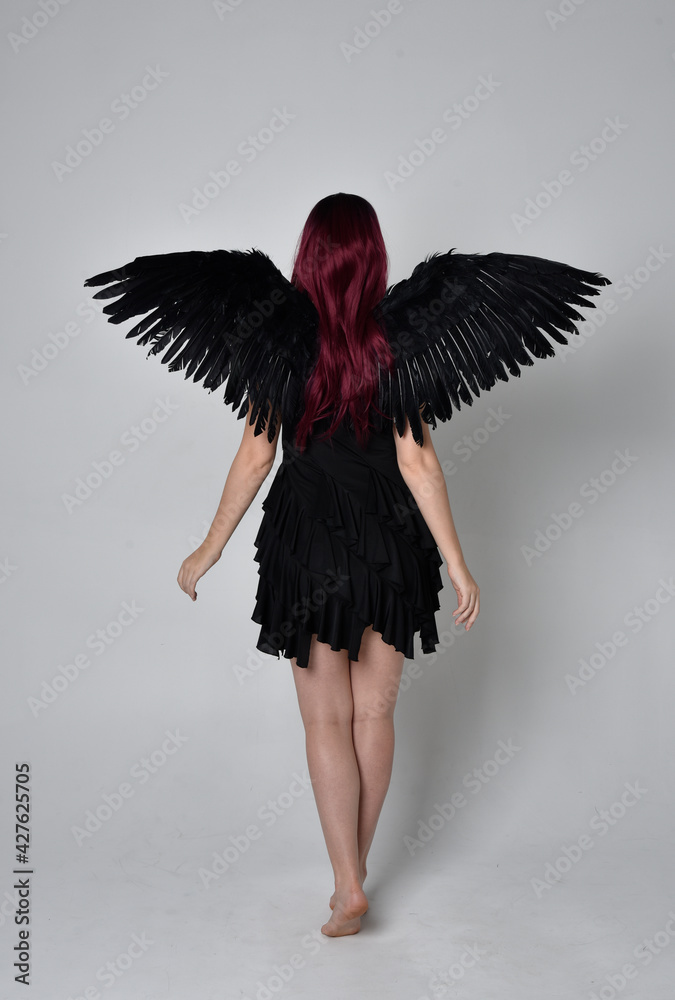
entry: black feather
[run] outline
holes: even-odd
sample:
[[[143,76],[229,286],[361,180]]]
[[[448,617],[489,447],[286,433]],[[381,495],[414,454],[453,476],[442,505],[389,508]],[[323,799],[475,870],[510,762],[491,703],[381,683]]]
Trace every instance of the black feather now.
[[[98,299],[119,298],[102,309],[111,323],[119,324],[130,318],[149,313],[126,334],[141,346],[152,345],[147,356],[164,353],[160,360],[172,371],[178,371],[212,391],[226,381],[224,400],[234,408],[242,404],[237,417],[243,417],[252,401],[251,423],[255,422],[255,435],[263,432],[267,424],[269,441],[273,441],[279,412],[283,422],[293,420],[302,393],[297,376],[306,373],[314,359],[319,315],[308,296],[289,282],[267,256],[258,250],[232,251],[220,250],[192,251],[142,256],[120,268],[95,275],[85,281],[85,286],[108,285],[93,296]]]
[[[560,344],[568,343],[565,333],[577,334],[575,323],[583,318],[574,306],[594,306],[588,299],[600,293],[597,287],[611,283],[604,276],[538,257],[510,254],[457,254],[453,251],[432,254],[415,267],[410,277],[389,287],[372,314],[387,336],[394,358],[393,372],[380,367],[378,406],[402,434],[408,417],[415,442],[423,444],[422,421],[434,427],[499,381],[519,376],[521,368],[556,353],[548,337]],[[106,285],[93,298],[117,300],[102,309],[111,323],[119,324],[132,317],[145,316],[125,335],[143,346],[151,345],[148,356],[163,353],[161,361],[212,391],[226,381],[224,400],[244,416],[251,402],[256,435],[267,429],[272,442],[280,413],[283,422],[295,423],[301,411],[304,388],[319,351],[318,313],[308,295],[291,284],[261,250],[231,251],[217,249],[142,256],[120,268],[87,278],[85,286]]]
[[[410,277],[389,287],[372,315],[386,333],[395,358],[395,375],[381,370],[379,406],[403,434],[407,416],[415,442],[423,444],[421,418],[436,427],[436,420],[447,421],[463,402],[470,406],[475,398],[501,380],[520,375],[520,367],[533,365],[533,358],[551,357],[556,353],[547,336],[562,345],[568,342],[563,332],[577,334],[575,322],[584,318],[572,306],[595,306],[587,299],[600,293],[597,287],[611,283],[602,275],[543,258],[512,254],[455,254],[454,249],[444,254],[432,254],[415,267]]]

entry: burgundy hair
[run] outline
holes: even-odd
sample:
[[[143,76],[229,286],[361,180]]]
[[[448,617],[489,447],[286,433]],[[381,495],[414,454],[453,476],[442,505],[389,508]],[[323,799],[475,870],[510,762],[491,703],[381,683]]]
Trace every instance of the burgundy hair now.
[[[302,451],[315,422],[332,413],[334,419],[321,438],[330,438],[348,411],[359,443],[364,446],[370,435],[369,413],[371,406],[381,413],[377,404],[378,364],[393,371],[393,358],[387,338],[372,316],[372,309],[386,293],[388,258],[377,215],[369,202],[357,195],[338,193],[322,198],[311,210],[298,241],[291,282],[308,294],[319,314],[319,355],[304,392],[304,412],[296,428],[296,447]]]

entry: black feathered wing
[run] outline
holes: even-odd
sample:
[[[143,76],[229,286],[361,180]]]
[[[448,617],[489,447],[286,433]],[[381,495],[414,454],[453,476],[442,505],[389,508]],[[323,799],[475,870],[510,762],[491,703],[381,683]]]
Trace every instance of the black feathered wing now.
[[[403,434],[407,415],[415,442],[423,444],[421,419],[436,428],[436,420],[447,421],[463,402],[470,406],[481,390],[489,390],[497,381],[520,375],[520,365],[533,365],[532,357],[543,358],[556,354],[545,333],[561,345],[568,342],[562,331],[578,333],[573,322],[584,319],[573,306],[592,306],[585,297],[600,294],[596,286],[609,284],[607,277],[543,258],[494,252],[486,255],[449,253],[431,255],[415,267],[410,277],[390,287],[372,314],[387,335],[394,357],[394,372],[380,368],[379,407],[393,420],[399,433]]]
[[[318,314],[308,295],[291,284],[265,253],[258,251],[220,250],[190,251],[142,256],[115,270],[103,272],[87,279],[84,286],[108,285],[92,297],[100,300],[120,296],[103,310],[111,323],[119,324],[132,317],[149,313],[125,335],[136,339],[139,346],[153,345],[146,357],[165,351],[161,359],[173,371],[183,370],[186,376],[211,391],[227,380],[223,402],[240,407],[238,418],[246,414],[250,401],[253,405],[250,422],[256,422],[255,435],[262,433],[267,425],[269,441],[274,438],[279,413],[283,422],[292,422],[301,405],[305,382],[317,348]]]

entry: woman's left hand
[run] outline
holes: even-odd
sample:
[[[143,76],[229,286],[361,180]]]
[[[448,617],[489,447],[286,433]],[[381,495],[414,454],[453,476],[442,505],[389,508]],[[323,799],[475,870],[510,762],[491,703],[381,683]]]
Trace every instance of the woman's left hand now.
[[[186,593],[195,601],[197,597],[195,586],[197,582],[221,557],[222,550],[204,542],[184,560],[178,574],[177,581],[182,590]]]

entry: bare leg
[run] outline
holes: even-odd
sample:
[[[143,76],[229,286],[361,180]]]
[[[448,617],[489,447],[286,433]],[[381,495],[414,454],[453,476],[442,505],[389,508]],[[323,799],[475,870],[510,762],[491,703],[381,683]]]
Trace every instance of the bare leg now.
[[[360,791],[358,825],[358,849],[359,865],[362,883],[366,876],[366,861],[374,836],[376,827],[391,779],[394,750],[394,713],[405,655],[384,642],[381,635],[368,626],[364,631],[357,661],[350,661],[351,685],[353,705],[352,737],[360,778]],[[336,898],[335,893],[330,902],[333,907]]]
[[[354,708],[353,725],[353,742],[361,779],[358,836],[360,865],[365,879],[366,861],[374,836],[376,827],[391,779],[395,743],[394,714],[405,657],[403,653],[384,643],[381,635],[368,626],[364,633],[359,653],[359,660],[350,664],[351,682]]]
[[[340,936],[360,931],[360,918],[368,907],[359,870],[359,846],[358,842],[360,777],[352,739],[353,706],[348,655],[346,651],[335,651],[312,636],[308,668],[298,667],[296,659],[291,658],[300,711],[305,729],[307,761],[322,828],[335,878],[335,895],[333,915],[321,929],[327,936]]]

